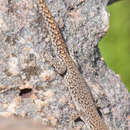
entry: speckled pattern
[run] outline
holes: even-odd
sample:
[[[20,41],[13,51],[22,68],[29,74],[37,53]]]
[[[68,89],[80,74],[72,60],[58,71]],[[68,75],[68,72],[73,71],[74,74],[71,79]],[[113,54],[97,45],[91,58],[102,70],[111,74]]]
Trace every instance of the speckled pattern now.
[[[99,115],[94,103],[92,95],[88,85],[85,81],[83,77],[81,76],[79,71],[78,70],[76,65],[69,55],[67,51],[67,47],[66,47],[60,32],[59,28],[57,27],[53,17],[48,9],[44,0],[39,0],[39,4],[42,8],[42,12],[48,31],[50,36],[52,40],[52,45],[54,44],[56,48],[57,51],[55,52],[57,57],[60,57],[61,61],[61,63],[57,64],[57,61],[52,56],[52,59],[50,59],[51,64],[53,65],[59,74],[63,74],[65,73],[64,78],[66,82],[66,87],[68,87],[69,91],[73,101],[76,106],[76,109],[79,116],[80,114],[80,117],[85,123],[88,128],[95,130],[108,130],[107,126],[106,125]],[[66,66],[66,69],[64,69],[64,66]],[[54,63],[55,61],[56,63]],[[58,68],[62,68],[60,69]],[[66,71],[66,73],[64,72]],[[62,69],[63,68],[63,71]]]
[[[49,45],[51,42],[47,29],[38,4],[38,0],[0,0],[0,116],[9,116],[13,115],[21,117],[27,117],[32,119],[41,121],[45,125],[49,125],[58,130],[68,130],[68,126],[70,118],[75,109],[68,90],[67,90],[62,76],[58,75],[55,71],[45,59],[43,54],[44,50],[51,51]],[[97,100],[99,107],[101,107],[100,111],[104,112],[103,117],[105,121],[111,130],[128,130],[129,108],[129,96],[128,91],[118,76],[107,67],[101,57],[97,46],[99,41],[104,35],[106,33],[109,26],[109,15],[106,9],[107,0],[56,0],[46,0],[46,4],[54,17],[56,22],[59,27],[70,54],[77,65],[82,75],[86,80],[91,88],[93,96]],[[83,125],[81,130],[86,130],[85,126]],[[78,129],[80,125],[73,125]],[[80,124],[80,121],[75,123]]]

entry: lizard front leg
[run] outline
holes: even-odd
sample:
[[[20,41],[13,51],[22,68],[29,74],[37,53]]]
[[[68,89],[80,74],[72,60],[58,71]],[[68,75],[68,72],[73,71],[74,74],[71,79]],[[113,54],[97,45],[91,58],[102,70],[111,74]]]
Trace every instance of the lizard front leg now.
[[[81,118],[80,119],[81,113],[76,110],[71,114],[69,126],[70,129],[74,128],[77,129],[75,128],[81,129],[82,128],[84,124]]]

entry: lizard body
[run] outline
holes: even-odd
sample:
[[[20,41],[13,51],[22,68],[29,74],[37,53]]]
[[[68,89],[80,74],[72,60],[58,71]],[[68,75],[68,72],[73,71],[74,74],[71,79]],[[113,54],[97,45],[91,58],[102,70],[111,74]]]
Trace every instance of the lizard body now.
[[[99,115],[99,114],[94,103],[94,101],[90,90],[85,80],[80,73],[76,65],[70,56],[67,50],[67,48],[64,42],[59,29],[56,25],[55,21],[48,8],[46,5],[44,0],[39,0],[39,3],[42,8],[42,13],[44,17],[49,33],[54,41],[55,42],[51,44],[56,44],[56,45],[58,52],[58,53],[64,62],[67,70],[64,78],[67,84],[70,94],[78,112],[79,112],[80,116],[81,119],[83,120],[90,130],[108,130],[107,126]]]

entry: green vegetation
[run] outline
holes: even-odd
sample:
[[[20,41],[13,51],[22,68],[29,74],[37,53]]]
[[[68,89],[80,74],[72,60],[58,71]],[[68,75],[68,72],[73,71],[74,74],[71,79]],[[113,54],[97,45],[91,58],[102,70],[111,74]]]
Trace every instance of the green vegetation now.
[[[121,79],[124,83],[130,92],[130,0],[122,0],[122,1],[115,3],[112,5],[108,7],[108,12],[110,12],[110,27],[108,32],[104,38],[101,41],[99,45],[100,51],[101,51],[101,55],[103,56],[106,63],[115,73],[120,75]]]

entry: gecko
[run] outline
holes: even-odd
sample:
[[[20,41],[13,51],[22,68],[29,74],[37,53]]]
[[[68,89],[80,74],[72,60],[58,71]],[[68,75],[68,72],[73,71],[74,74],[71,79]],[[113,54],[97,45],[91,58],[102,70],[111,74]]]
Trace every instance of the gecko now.
[[[108,130],[108,127],[100,116],[96,108],[96,106],[91,92],[87,83],[83,77],[78,69],[78,68],[75,63],[72,59],[68,52],[67,47],[63,39],[59,29],[57,26],[53,16],[52,15],[45,2],[45,0],[39,0],[39,4],[42,10],[42,14],[44,18],[49,34],[50,35],[53,42],[52,43],[53,45],[54,43],[57,50],[57,54],[61,59],[62,63],[60,64],[56,64],[58,63],[54,61],[56,60],[50,59],[55,62],[51,64],[56,68],[56,71],[60,74],[64,73],[65,71],[64,79],[68,88],[69,92],[76,107],[77,112],[80,117],[83,121],[89,130]]]

